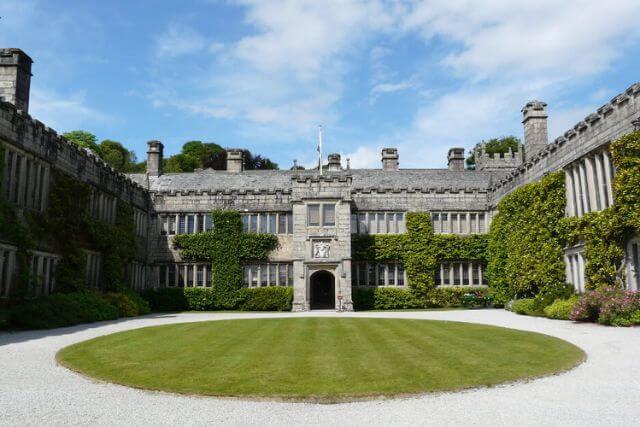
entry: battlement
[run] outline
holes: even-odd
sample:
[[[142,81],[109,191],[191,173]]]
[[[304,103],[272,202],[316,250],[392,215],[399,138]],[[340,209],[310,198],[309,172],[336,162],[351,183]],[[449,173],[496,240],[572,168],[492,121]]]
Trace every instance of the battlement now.
[[[148,194],[144,187],[130,179],[125,175],[116,171],[102,159],[89,150],[75,145],[41,122],[31,117],[26,111],[18,109],[12,102],[0,102],[0,139],[34,156],[51,165],[51,167],[111,193],[130,203],[144,208],[147,202]]]
[[[486,143],[478,143],[473,150],[476,168],[479,171],[501,171],[507,169],[514,169],[520,166],[524,161],[524,157],[522,145],[519,146],[519,150],[514,153],[510,147],[508,153],[493,153],[491,154],[486,152]]]

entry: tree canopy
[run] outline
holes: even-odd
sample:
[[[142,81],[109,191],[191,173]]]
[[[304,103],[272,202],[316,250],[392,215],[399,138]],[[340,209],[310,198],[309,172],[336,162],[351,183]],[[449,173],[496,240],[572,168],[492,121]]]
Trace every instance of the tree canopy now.
[[[512,135],[497,138],[493,138],[486,141],[485,140],[481,141],[481,144],[485,144],[485,152],[491,155],[494,154],[503,154],[508,152],[510,148],[514,152],[518,151],[521,144],[520,138]],[[472,169],[475,168],[475,156],[472,150],[466,160],[467,166]]]
[[[88,132],[80,130],[75,130],[63,134],[63,136],[69,141],[81,147],[91,149],[95,154],[100,155],[100,148],[97,142],[97,137],[94,135]]]

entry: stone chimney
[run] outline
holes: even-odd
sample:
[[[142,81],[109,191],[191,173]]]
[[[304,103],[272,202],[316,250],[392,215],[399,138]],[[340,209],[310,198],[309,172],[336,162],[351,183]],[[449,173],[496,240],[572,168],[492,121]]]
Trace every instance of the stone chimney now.
[[[525,161],[529,160],[546,147],[548,142],[547,119],[548,118],[546,109],[547,105],[545,102],[537,101],[530,101],[522,108],[524,132],[524,149]]]
[[[327,170],[330,171],[338,171],[342,170],[341,162],[341,158],[340,154],[336,153],[333,153],[328,155],[328,163]]]
[[[244,154],[242,149],[227,149],[227,155],[226,168],[227,172],[238,173],[244,171]]]
[[[448,154],[448,169],[454,171],[464,171],[465,155],[465,148],[456,147],[449,149]]]
[[[0,97],[5,101],[13,104],[18,109],[28,112],[29,103],[32,59],[21,50],[14,48],[0,49]]]
[[[153,140],[147,142],[148,149],[147,152],[147,173],[151,176],[158,176],[162,175],[163,155],[163,144],[159,141]]]
[[[397,148],[382,148],[382,164],[383,170],[389,171],[398,170],[399,166],[399,157]]]

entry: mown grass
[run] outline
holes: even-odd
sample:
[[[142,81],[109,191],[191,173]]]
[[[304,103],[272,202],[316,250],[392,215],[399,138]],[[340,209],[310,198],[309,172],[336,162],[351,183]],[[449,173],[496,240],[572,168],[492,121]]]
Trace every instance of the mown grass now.
[[[394,319],[354,318],[281,318],[213,321],[143,328],[97,338],[62,349],[56,357],[61,364],[92,377],[130,386],[183,393],[222,396],[242,396],[332,401],[373,396],[456,390],[542,376],[569,369],[583,360],[584,354],[579,348],[559,339],[545,335],[489,326],[452,322]]]

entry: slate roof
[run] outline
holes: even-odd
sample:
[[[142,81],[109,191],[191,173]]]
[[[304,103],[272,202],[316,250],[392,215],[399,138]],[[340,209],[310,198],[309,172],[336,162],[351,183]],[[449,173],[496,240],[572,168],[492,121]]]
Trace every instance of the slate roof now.
[[[190,173],[168,173],[157,177],[149,176],[149,189],[154,192],[197,191],[277,190],[291,190],[293,177],[318,177],[317,171],[309,170],[273,170],[245,171],[237,173],[207,169]],[[383,190],[420,189],[475,189],[486,190],[495,178],[497,173],[481,171],[451,171],[447,169],[402,169],[395,171],[387,171],[380,169],[353,169],[346,171],[331,172],[325,171],[323,176],[352,177],[352,190],[379,189]],[[146,177],[142,174],[128,174],[132,180],[146,187]]]

